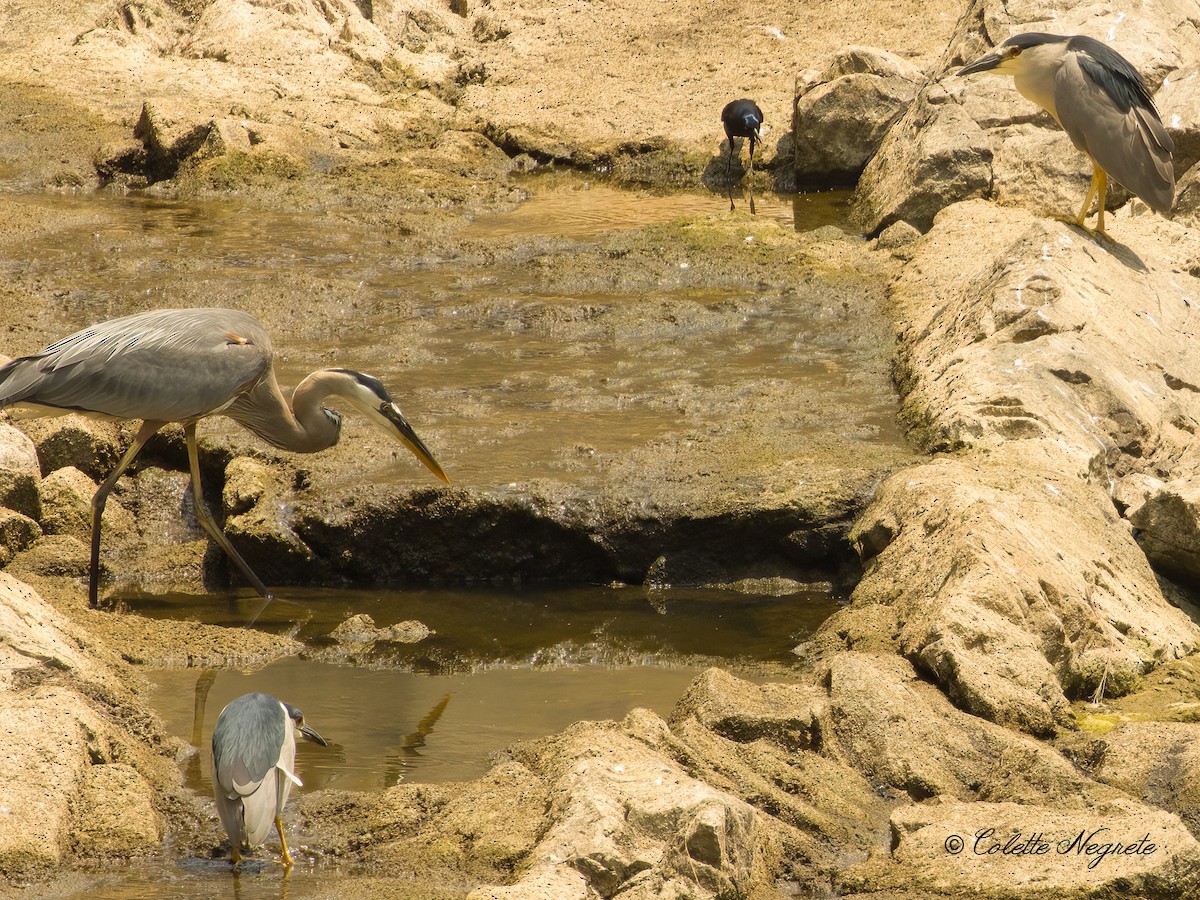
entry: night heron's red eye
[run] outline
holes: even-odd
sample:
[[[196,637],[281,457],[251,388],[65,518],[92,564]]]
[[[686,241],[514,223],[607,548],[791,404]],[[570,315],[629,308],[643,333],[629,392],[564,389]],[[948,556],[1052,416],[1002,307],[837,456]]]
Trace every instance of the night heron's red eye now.
[[[1018,46],[1014,46],[1009,49],[1009,57],[1016,57],[1020,55],[1023,49],[1022,47]]]

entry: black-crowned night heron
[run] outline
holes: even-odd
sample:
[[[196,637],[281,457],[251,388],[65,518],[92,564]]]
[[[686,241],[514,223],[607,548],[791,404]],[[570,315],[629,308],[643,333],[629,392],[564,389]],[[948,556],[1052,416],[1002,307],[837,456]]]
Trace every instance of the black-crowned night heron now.
[[[255,692],[244,695],[230,702],[220,713],[212,736],[213,786],[217,809],[232,846],[232,861],[240,863],[242,851],[262,845],[273,823],[281,841],[283,865],[290,867],[293,861],[286,844],[281,815],[292,785],[300,786],[302,781],[294,774],[296,730],[306,739],[326,747],[327,742],[305,722],[300,710],[269,695]]]
[[[1109,46],[1085,35],[1064,36],[1044,33],[1025,33],[1008,38],[991,52],[957,71],[959,76],[984,71],[1012,74],[1018,92],[1050,113],[1074,143],[1093,163],[1093,178],[1075,224],[1083,226],[1093,198],[1098,197],[1097,231],[1103,234],[1107,183],[1109,175],[1161,214],[1168,215],[1174,200],[1173,142],[1163,126],[1146,83],[1131,63]]]
[[[734,154],[734,137],[749,138],[749,173],[752,179],[755,142],[761,140],[761,129],[763,121],[762,111],[752,99],[744,98],[729,102],[722,110],[721,119],[729,145],[729,155],[727,159],[727,178],[729,174]],[[751,213],[755,211],[752,191],[750,197]],[[730,198],[730,210],[735,209],[731,193]]]

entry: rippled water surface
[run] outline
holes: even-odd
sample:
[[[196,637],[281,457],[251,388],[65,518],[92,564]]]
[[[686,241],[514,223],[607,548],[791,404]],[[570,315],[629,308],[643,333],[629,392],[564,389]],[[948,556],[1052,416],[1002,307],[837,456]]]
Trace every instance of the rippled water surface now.
[[[580,587],[564,589],[387,592],[291,589],[259,615],[255,627],[295,635],[309,647],[303,658],[283,660],[253,672],[162,670],[150,674],[156,686],[149,699],[175,734],[205,749],[219,709],[239,694],[262,689],[303,708],[310,723],[335,746],[301,745],[298,765],[307,787],[370,790],[404,781],[429,782],[472,779],[484,774],[496,753],[515,741],[553,734],[576,720],[620,718],[639,705],[667,716],[689,682],[707,665],[723,665],[755,677],[790,678],[794,647],[837,607],[824,590],[802,590],[779,598],[729,591]],[[262,600],[171,597],[128,601],[141,614],[235,625],[259,614]],[[379,628],[416,620],[433,632],[419,642],[336,643],[329,633],[349,615],[368,613]],[[196,790],[209,791],[207,755],[203,753],[189,772]]]
[[[358,367],[403,385],[406,411],[423,436],[436,435],[458,455],[441,459],[461,486],[489,486],[539,477],[582,480],[595,473],[562,451],[562,434],[597,458],[699,426],[688,416],[736,381],[748,392],[784,383],[820,399],[838,414],[801,411],[855,441],[902,445],[887,377],[861,374],[862,349],[831,326],[828,310],[802,304],[780,290],[712,290],[683,280],[636,292],[549,289],[520,264],[494,270],[475,261],[418,266],[394,250],[396,235],[337,225],[336,217],[267,213],[254,216],[235,204],[49,197],[79,219],[77,226],[29,238],[24,273],[62,285],[62,332],[128,310],[130,295],[160,307],[225,302],[242,307],[254,289],[283,284],[302,302],[305,291],[330,292],[334,314],[287,338],[276,363],[282,383],[293,383],[318,364]],[[790,678],[793,648],[837,607],[826,591],[801,589],[781,596],[728,591],[652,591],[640,588],[578,587],[387,592],[290,589],[265,611],[256,597],[128,597],[128,612],[268,629],[297,636],[306,646],[304,655],[250,671],[154,670],[150,700],[172,731],[199,749],[185,767],[189,785],[204,796],[210,792],[206,749],[217,713],[233,696],[262,689],[298,705],[332,746],[300,745],[297,766],[306,789],[376,790],[393,784],[478,778],[512,742],[553,734],[576,720],[618,718],[639,705],[667,716],[690,681],[708,665],[723,665],[752,678]],[[554,184],[511,212],[480,217],[459,236],[466,245],[525,238],[580,241],[677,218],[722,214],[729,204],[722,195],[625,191],[576,179]],[[337,896],[338,876],[299,871],[286,881],[270,868],[233,877],[226,862],[166,860],[88,881],[86,889],[61,896],[113,898],[302,897]],[[842,224],[845,196],[781,197],[756,197],[760,218],[801,230]],[[363,613],[381,627],[415,619],[432,631],[417,643],[338,644],[329,633],[349,616]],[[621,312],[648,301],[693,317],[665,341]],[[402,327],[413,341],[400,355],[379,336]],[[661,403],[664,382],[681,402]]]

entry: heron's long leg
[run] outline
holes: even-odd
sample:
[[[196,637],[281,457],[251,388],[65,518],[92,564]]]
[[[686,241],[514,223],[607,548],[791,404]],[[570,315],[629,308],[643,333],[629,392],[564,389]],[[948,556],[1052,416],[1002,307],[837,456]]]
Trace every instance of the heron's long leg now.
[[[272,600],[273,596],[262,582],[232,545],[215,520],[204,499],[201,480],[196,437],[195,422],[184,425],[184,430],[188,452],[194,501],[194,509],[197,520],[208,534],[212,537],[241,571],[254,588],[265,598]]]
[[[285,868],[291,868],[293,864],[293,859],[287,847],[281,815],[277,814],[274,820],[277,831],[280,839],[282,850],[281,859]]]
[[[1083,227],[1093,199],[1099,195],[1099,207],[1097,229],[1099,233],[1104,233],[1104,207],[1106,199],[1107,185],[1107,174],[1101,166],[1093,161],[1093,177],[1080,212],[1076,220],[1076,224]]]
[[[754,153],[755,143],[755,139],[752,135],[749,140],[750,144],[749,153],[749,174],[748,187],[750,210],[753,216],[755,213],[755,207],[753,193]]]
[[[148,440],[167,423],[162,422],[144,421],[130,445],[113,470],[96,491],[91,502],[92,516],[91,552],[89,571],[89,607],[96,608],[98,601],[99,563],[102,517],[109,493]]]
[[[732,161],[734,150],[734,139],[732,135],[727,132],[727,141],[729,145],[729,154],[727,158],[727,163],[726,176],[728,197],[730,201],[730,212],[735,209],[732,190],[732,182],[730,178]]]

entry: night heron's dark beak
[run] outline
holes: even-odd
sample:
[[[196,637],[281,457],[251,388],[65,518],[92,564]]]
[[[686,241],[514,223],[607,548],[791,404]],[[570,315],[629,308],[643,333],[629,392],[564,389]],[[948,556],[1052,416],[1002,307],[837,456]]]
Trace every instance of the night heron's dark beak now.
[[[328,746],[328,742],[314,729],[310,726],[306,724],[301,724],[298,729],[300,734],[304,739],[322,746]]]
[[[450,483],[449,479],[428,449],[405,418],[398,407],[393,403],[385,403],[380,406],[379,411],[395,428],[400,439],[434,475],[446,483]]]
[[[990,70],[994,68],[1004,61],[1005,57],[999,53],[993,52],[981,57],[965,66],[956,72],[956,76],[963,76],[978,72]]]

